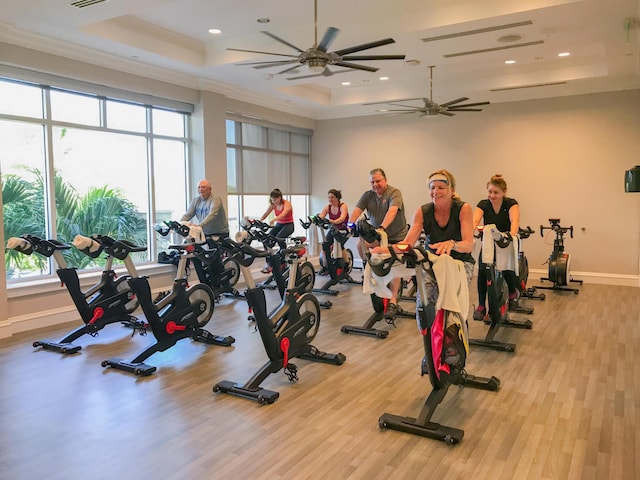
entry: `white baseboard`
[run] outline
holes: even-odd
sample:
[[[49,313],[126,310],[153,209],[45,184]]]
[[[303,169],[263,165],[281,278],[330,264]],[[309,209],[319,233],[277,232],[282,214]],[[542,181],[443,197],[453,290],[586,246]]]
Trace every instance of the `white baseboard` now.
[[[588,272],[571,272],[571,277],[577,280],[581,280],[586,284],[591,284],[614,285],[623,286],[640,287],[640,277],[637,275],[632,275],[608,273]],[[530,269],[529,281],[528,282],[530,287],[532,284],[532,279],[540,279],[548,276],[548,271],[540,269]]]

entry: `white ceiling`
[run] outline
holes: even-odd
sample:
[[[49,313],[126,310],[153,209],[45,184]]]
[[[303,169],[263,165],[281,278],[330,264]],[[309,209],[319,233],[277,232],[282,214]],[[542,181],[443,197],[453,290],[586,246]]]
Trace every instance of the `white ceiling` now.
[[[350,0],[318,0],[318,40],[330,25],[340,30],[329,52],[390,37],[397,43],[359,52],[363,55],[405,54],[406,60],[355,62],[380,68],[376,73],[354,70],[330,76],[291,80],[288,78],[310,74],[303,67],[296,73],[277,75],[284,67],[260,69],[236,65],[242,62],[279,60],[283,57],[228,51],[227,47],[290,54],[297,52],[259,32],[264,29],[305,50],[314,44],[314,0],[83,0],[96,3],[83,7],[73,6],[73,0],[2,0],[0,15],[0,41],[188,86],[205,89],[317,119],[326,119],[377,113],[381,105],[362,106],[366,103],[429,95],[429,65],[434,65],[433,100],[440,104],[465,95],[471,102],[488,101],[494,103],[597,92],[640,88],[640,0]],[[467,35],[425,42],[424,38],[463,33]],[[487,52],[450,56],[446,55],[507,47]],[[221,35],[208,34],[210,27],[222,30]],[[497,27],[524,22],[529,24],[507,28]],[[559,52],[571,52],[570,57],[558,58]],[[271,19],[267,24],[257,23],[258,18]],[[514,65],[506,65],[504,60],[517,60]],[[499,40],[510,35],[512,42]]]

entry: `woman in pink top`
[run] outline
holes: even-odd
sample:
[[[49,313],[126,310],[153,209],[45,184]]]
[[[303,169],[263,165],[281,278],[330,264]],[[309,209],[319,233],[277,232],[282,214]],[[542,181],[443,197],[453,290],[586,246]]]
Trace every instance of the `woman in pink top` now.
[[[292,206],[290,202],[283,198],[282,192],[278,189],[274,189],[270,194],[270,201],[269,206],[260,219],[261,222],[273,212],[275,216],[270,221],[270,223],[273,227],[270,232],[270,233],[278,238],[288,238],[294,231],[294,223]]]
[[[323,219],[328,215],[330,222],[334,225],[337,230],[347,230],[348,209],[347,205],[341,201],[342,195],[340,190],[334,189],[330,189],[328,192],[328,204],[318,216]],[[342,248],[342,256],[346,264],[348,264],[350,259],[344,245],[347,239],[346,236],[340,241]],[[330,229],[326,236],[326,242],[332,247],[334,239],[334,231]],[[326,264],[324,258],[324,250],[320,254],[320,263],[324,268],[322,274],[326,269]]]

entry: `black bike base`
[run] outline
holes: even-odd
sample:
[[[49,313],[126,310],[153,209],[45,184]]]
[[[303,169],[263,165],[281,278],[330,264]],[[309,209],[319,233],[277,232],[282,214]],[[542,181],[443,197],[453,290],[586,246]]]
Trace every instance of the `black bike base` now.
[[[272,404],[280,397],[278,392],[268,390],[261,387],[253,389],[239,386],[234,382],[224,380],[218,383],[213,386],[213,392],[219,392],[231,394],[253,400],[257,400],[261,404]]]
[[[336,290],[327,289],[321,288],[317,289],[315,288],[311,290],[313,291],[311,292],[326,295],[337,296],[340,292]]]
[[[378,338],[383,339],[387,338],[390,332],[386,330],[381,330],[373,328],[356,326],[345,325],[341,327],[341,332],[346,334],[353,333],[361,335],[370,336]]]
[[[390,429],[442,441],[448,444],[453,445],[460,443],[464,435],[464,431],[456,428],[446,426],[432,422],[428,422],[423,425],[416,423],[417,418],[399,416],[387,413],[385,413],[378,419],[379,429]]]
[[[552,286],[536,286],[532,288],[537,289],[541,289],[561,291],[567,291],[572,292],[576,295],[580,293],[578,288],[573,288],[566,286],[562,286],[555,282]],[[568,281],[582,285],[584,280],[577,280],[572,278]],[[541,278],[540,281],[551,281],[551,278]]]
[[[334,354],[321,351],[309,344],[310,351],[306,353],[303,353],[297,357],[299,358],[319,362],[331,364],[336,365],[341,365],[345,362],[346,358],[345,354],[339,353]]]
[[[192,337],[194,341],[202,342],[203,343],[221,346],[231,346],[235,342],[235,338],[231,336],[224,336],[226,337],[216,335],[200,327],[196,332],[194,336]]]
[[[63,354],[72,354],[76,353],[81,350],[82,347],[71,343],[64,343],[47,340],[41,340],[33,342],[33,347],[41,347],[46,350],[54,351]]]
[[[500,327],[514,328],[523,329],[531,329],[534,323],[530,320],[514,320],[509,318],[505,318],[500,321]],[[491,320],[484,320],[485,325],[491,325]]]
[[[138,376],[146,376],[150,375],[157,370],[157,367],[148,365],[144,363],[135,363],[129,362],[119,358],[112,358],[101,362],[102,367],[110,367],[118,370],[122,370],[127,372],[132,373]]]
[[[516,344],[497,341],[493,340],[475,339],[469,339],[469,345],[474,346],[492,349],[493,350],[513,353],[516,349]]]
[[[466,374],[462,383],[462,386],[479,389],[491,391],[497,391],[500,386],[500,381],[497,377],[493,376],[488,378],[484,377],[480,377],[470,374]]]
[[[516,313],[526,314],[530,314],[529,315],[534,313],[534,308],[530,307],[520,306],[522,305],[515,305],[517,306],[510,307],[509,306],[508,311]]]
[[[528,287],[526,290],[521,293],[521,297],[531,299],[537,299],[543,301],[544,301],[546,297],[544,293],[537,294],[536,292],[536,288],[534,287]]]
[[[542,289],[558,291],[567,291],[572,292],[577,295],[578,293],[579,295],[579,289],[575,288],[568,287],[564,287],[555,285],[553,286],[537,286],[534,288],[538,289]]]
[[[333,305],[332,302],[328,301],[320,302],[319,300],[319,306],[322,308],[328,309],[332,308]]]

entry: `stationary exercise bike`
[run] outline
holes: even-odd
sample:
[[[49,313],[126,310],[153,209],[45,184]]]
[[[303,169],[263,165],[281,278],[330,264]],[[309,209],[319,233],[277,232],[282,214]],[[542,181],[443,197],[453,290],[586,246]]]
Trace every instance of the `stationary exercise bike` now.
[[[522,240],[529,238],[534,232],[529,225],[524,229],[519,227],[519,236],[521,240],[519,254],[519,270],[517,287],[520,298],[524,298],[544,300],[546,297],[544,293],[536,293],[536,287],[527,287],[528,276],[529,274],[528,260],[522,248]]]
[[[496,256],[498,248],[503,249],[510,247],[513,240],[509,232],[499,232],[494,225],[485,225],[482,231],[482,240],[483,262],[486,274],[488,309],[488,318],[483,322],[490,326],[484,339],[470,339],[468,344],[506,352],[515,352],[516,344],[503,342],[495,340],[495,335],[501,327],[506,327],[524,329],[532,329],[533,321],[527,319],[523,320],[512,318],[508,314],[509,297],[507,284],[500,270],[496,266]],[[493,250],[492,261],[487,261],[488,254]],[[494,243],[495,247],[490,244]]]
[[[322,233],[320,234],[322,249],[324,256],[320,263],[321,267],[329,273],[330,278],[321,288],[312,290],[316,293],[332,295],[337,295],[339,291],[330,289],[333,286],[341,283],[348,284],[362,285],[362,281],[356,281],[351,276],[354,258],[351,249],[345,248],[348,260],[343,259],[343,249],[342,244],[349,236],[348,230],[340,230],[326,218],[322,218],[316,215],[308,217],[308,221],[300,220],[302,226],[307,229],[314,225]],[[327,241],[327,232],[331,232],[333,238],[333,242]]]
[[[380,297],[372,292],[370,296],[373,308],[373,312],[367,319],[362,326],[350,325],[342,325],[341,332],[347,334],[351,333],[383,339],[387,338],[389,334],[389,330],[375,328],[375,325],[383,319],[389,324],[395,326],[395,319],[385,319],[385,314],[389,304],[389,299]],[[358,237],[361,244],[361,251],[366,252],[364,261],[370,263],[371,261],[371,256],[368,252],[365,242],[370,243],[377,241],[386,246],[386,233],[384,237],[365,219],[362,219],[352,226],[352,232],[354,237]],[[393,266],[393,259],[388,259],[376,266],[376,269],[381,276],[386,276],[390,271]],[[414,318],[416,314],[405,310],[397,303],[397,308],[396,317]]]
[[[236,340],[230,336],[224,337],[215,335],[204,329],[213,314],[215,301],[213,292],[209,286],[201,283],[188,287],[186,269],[188,258],[194,247],[188,243],[169,247],[180,252],[180,260],[171,291],[155,300],[152,297],[148,277],[137,277],[129,279],[130,288],[137,298],[156,341],[141,352],[131,361],[115,358],[104,360],[102,366],[122,370],[139,375],[145,376],[155,372],[157,368],[143,363],[147,358],[157,352],[165,351],[176,344],[179,340],[190,338],[195,341],[222,346],[231,346]],[[127,244],[117,241],[113,246],[115,258],[125,257],[130,249]]]
[[[257,250],[246,244],[225,239],[220,242],[240,266],[247,282],[246,299],[253,312],[257,326],[269,360],[242,386],[230,381],[222,381],[213,385],[213,391],[227,393],[258,401],[261,404],[271,404],[277,400],[279,393],[260,387],[261,383],[271,374],[283,370],[290,382],[298,381],[297,366],[289,361],[296,357],[340,366],[347,358],[341,353],[333,354],[320,351],[311,344],[317,334],[320,323],[320,307],[317,300],[313,294],[305,291],[305,286],[298,283],[297,278],[299,261],[305,253],[305,246],[297,245],[286,248],[283,252],[291,266],[286,293],[279,306],[268,314],[264,289],[257,286],[247,271],[256,258],[265,258],[270,252]]]
[[[540,233],[543,238],[545,229],[552,230],[556,233],[556,237],[554,241],[553,250],[548,261],[548,277],[540,279],[543,281],[550,281],[554,284],[551,286],[537,286],[536,288],[553,290],[568,291],[572,292],[577,295],[580,289],[568,287],[569,282],[577,283],[581,285],[584,281],[573,279],[570,273],[570,254],[564,252],[564,236],[568,231],[573,239],[573,226],[567,227],[560,226],[560,219],[550,218],[549,221],[551,226],[548,227],[540,226]]]
[[[455,312],[442,309],[436,310],[434,303],[427,302],[428,294],[425,282],[425,269],[432,269],[435,262],[457,262],[448,255],[438,256],[427,252],[421,247],[406,247],[400,260],[408,267],[415,269],[420,296],[424,304],[418,308],[418,324],[423,340],[425,354],[421,364],[421,375],[428,375],[432,388],[418,416],[414,418],[385,413],[378,419],[379,429],[390,429],[439,440],[451,445],[459,443],[464,435],[464,430],[435,423],[431,421],[437,407],[444,399],[451,385],[465,386],[496,392],[500,386],[500,380],[493,376],[489,378],[479,377],[467,373],[464,369],[468,352],[464,343],[464,332],[466,328],[466,319]],[[441,295],[445,285],[441,285]]]
[[[56,272],[62,283],[67,289],[79,313],[84,325],[72,331],[59,341],[41,340],[34,342],[32,346],[67,354],[75,353],[82,349],[80,345],[73,345],[73,341],[86,334],[96,337],[105,326],[114,323],[122,323],[145,335],[144,323],[131,314],[138,306],[138,301],[132,293],[127,280],[138,274],[128,253],[145,251],[147,247],[134,245],[126,242],[128,246],[127,255],[118,258],[124,262],[129,275],[123,275],[118,278],[112,267],[114,255],[111,245],[102,242],[105,237],[98,235],[92,237],[76,236],[73,243],[80,251],[92,258],[98,258],[103,252],[107,254],[105,267],[98,282],[84,291],[81,287],[76,268],[68,267],[62,252],[71,248],[71,246],[52,239],[47,240],[31,235],[9,238],[7,246],[29,256],[33,251],[45,257],[53,257],[58,267]]]
[[[269,233],[271,227],[266,223],[255,220],[251,224],[257,228],[250,228],[250,235],[252,239],[259,241],[270,254],[265,256],[267,264],[270,268],[271,273],[267,279],[257,285],[258,287],[272,289],[276,287],[282,300],[284,299],[291,270],[292,264],[287,258],[287,243],[286,239],[276,237]],[[300,284],[304,284],[304,292],[309,293],[313,291],[316,277],[315,270],[312,264],[305,258],[300,258],[297,264],[296,281]],[[303,236],[289,237],[294,246],[303,247],[307,239]],[[331,301],[318,301],[321,308],[330,309],[333,305]]]
[[[225,256],[224,251],[218,247],[216,237],[209,235],[205,235],[203,244],[194,243],[193,257],[191,261],[195,268],[199,281],[207,285],[212,289],[216,303],[219,303],[222,297],[243,298],[235,287],[239,279],[240,273],[239,266],[231,259]],[[173,231],[187,240],[190,234],[190,227],[175,221],[165,221],[163,225],[158,225],[155,229],[160,235],[165,236]]]

